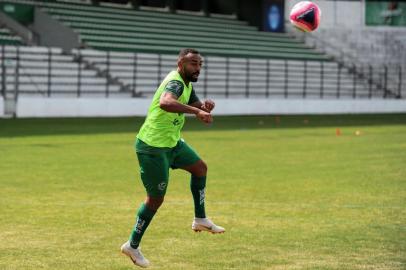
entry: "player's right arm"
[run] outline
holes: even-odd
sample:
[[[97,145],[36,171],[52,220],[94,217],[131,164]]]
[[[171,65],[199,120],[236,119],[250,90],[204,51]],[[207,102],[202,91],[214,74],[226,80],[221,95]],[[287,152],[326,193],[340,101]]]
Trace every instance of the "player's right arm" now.
[[[210,123],[213,121],[212,116],[210,113],[206,112],[201,109],[188,105],[180,103],[177,99],[177,96],[171,92],[167,91],[165,91],[161,94],[160,101],[160,108],[168,112],[177,113],[184,113],[193,114],[200,120],[205,123]]]

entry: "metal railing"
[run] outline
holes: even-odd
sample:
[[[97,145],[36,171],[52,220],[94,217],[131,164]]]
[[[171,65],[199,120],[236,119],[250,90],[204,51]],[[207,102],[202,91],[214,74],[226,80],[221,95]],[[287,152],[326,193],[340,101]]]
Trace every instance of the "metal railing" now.
[[[17,97],[19,95],[38,95],[46,97],[61,96],[77,97],[92,96],[109,97],[113,96],[136,97],[151,96],[167,73],[176,68],[176,56],[172,55],[133,53],[118,53],[87,50],[73,50],[71,54],[63,54],[61,50],[53,48],[1,46],[0,50],[1,66],[1,95],[5,98]],[[276,97],[285,98],[404,98],[406,94],[404,70],[399,66],[344,65],[343,63],[329,62],[237,58],[206,56],[199,80],[195,85],[197,91],[204,97],[217,96],[228,98],[238,97],[249,98],[261,97],[268,98]]]
[[[102,76],[97,76],[96,72],[89,69],[81,59],[77,59],[72,55],[64,55],[60,49],[56,48],[13,46],[1,46],[0,51],[0,58],[2,62],[1,69],[1,92],[4,97],[23,94],[28,95],[34,95],[48,97],[55,95],[81,96],[86,93],[100,93],[105,91],[100,91],[101,87],[105,87],[107,80]]]

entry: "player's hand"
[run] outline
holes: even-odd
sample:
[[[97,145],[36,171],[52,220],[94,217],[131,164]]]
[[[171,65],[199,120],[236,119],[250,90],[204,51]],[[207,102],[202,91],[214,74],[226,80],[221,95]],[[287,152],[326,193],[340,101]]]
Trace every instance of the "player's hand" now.
[[[202,111],[204,110],[199,110],[199,111],[196,115],[197,118],[201,121],[207,124],[209,124],[213,122],[213,120],[212,115],[208,112]]]
[[[202,106],[202,109],[207,112],[211,112],[214,109],[215,105],[214,101],[209,99],[207,100],[205,100]]]

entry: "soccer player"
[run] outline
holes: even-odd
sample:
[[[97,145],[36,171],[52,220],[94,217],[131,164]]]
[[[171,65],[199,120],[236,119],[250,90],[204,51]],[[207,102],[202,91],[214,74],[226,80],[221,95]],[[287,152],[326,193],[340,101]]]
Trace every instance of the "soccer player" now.
[[[128,241],[122,245],[121,251],[131,259],[135,265],[148,268],[149,262],[140,251],[139,245],[142,237],[156,212],[163,202],[168,184],[169,168],[176,169],[183,169],[191,174],[190,187],[194,202],[194,211],[195,217],[192,223],[192,230],[197,231],[205,231],[213,233],[225,233],[225,228],[216,225],[206,217],[205,208],[205,193],[207,166],[194,150],[182,139],[180,133],[185,121],[185,113],[193,114],[202,122],[208,124],[212,122],[211,112],[216,104],[211,100],[200,101],[195,92],[192,83],[197,81],[203,61],[198,51],[191,49],[182,49],[179,54],[177,62],[177,70],[171,71],[157,89],[150,106],[147,117],[138,134],[135,146],[141,173],[141,178],[147,194],[146,200],[141,205],[138,211],[135,225]]]

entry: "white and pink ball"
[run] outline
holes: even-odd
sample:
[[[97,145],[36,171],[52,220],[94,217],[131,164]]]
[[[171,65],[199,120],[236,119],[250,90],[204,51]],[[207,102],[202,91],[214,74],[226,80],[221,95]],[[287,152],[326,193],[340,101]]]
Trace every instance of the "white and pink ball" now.
[[[298,29],[305,32],[311,32],[317,29],[319,25],[320,21],[321,11],[319,7],[315,3],[308,1],[302,1],[294,5],[290,13],[290,20],[293,25]]]

